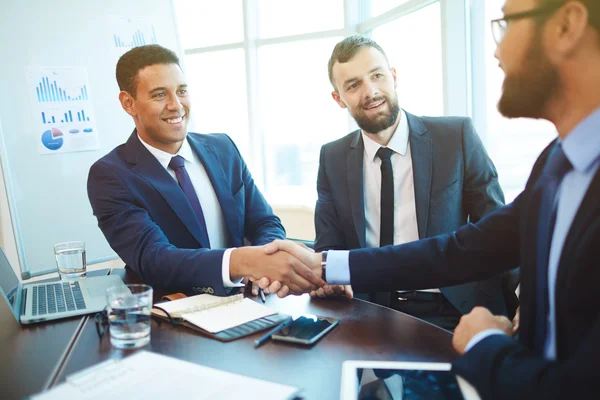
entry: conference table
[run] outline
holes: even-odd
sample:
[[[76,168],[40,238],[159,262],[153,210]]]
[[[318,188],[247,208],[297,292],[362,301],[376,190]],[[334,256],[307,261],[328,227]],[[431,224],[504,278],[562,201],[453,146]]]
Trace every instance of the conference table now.
[[[269,381],[290,385],[303,389],[302,396],[306,399],[339,399],[342,363],[346,360],[432,361],[449,362],[458,357],[451,345],[451,334],[430,324],[396,311],[357,299],[350,300],[343,298],[311,299],[308,295],[292,296],[282,299],[270,294],[267,298],[266,305],[280,312],[291,315],[308,314],[337,318],[341,323],[312,347],[270,341],[255,350],[253,342],[261,333],[226,343],[211,339],[191,329],[173,325],[168,321],[152,319],[151,342],[143,349],[210,367]],[[121,350],[111,347],[108,333],[101,338],[97,332],[93,315],[36,326],[14,326],[7,331],[0,345],[1,354],[12,353],[2,359],[3,370],[1,378],[3,398],[20,398],[64,381],[68,375],[109,359],[118,359],[132,354],[137,350]],[[127,283],[136,283],[141,280],[129,270],[118,271]],[[3,305],[0,309],[0,323],[4,324],[6,319]],[[165,293],[155,289],[155,302]],[[9,361],[16,364],[17,368],[7,370]],[[41,352],[44,343],[53,345]]]

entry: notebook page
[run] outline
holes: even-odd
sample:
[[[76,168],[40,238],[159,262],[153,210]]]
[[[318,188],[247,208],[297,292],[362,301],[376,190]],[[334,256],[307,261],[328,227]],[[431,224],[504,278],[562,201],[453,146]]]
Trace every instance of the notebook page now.
[[[183,314],[183,318],[187,321],[211,333],[215,333],[264,317],[275,314],[275,311],[261,304],[255,302],[245,297],[241,302],[232,303],[189,314]]]

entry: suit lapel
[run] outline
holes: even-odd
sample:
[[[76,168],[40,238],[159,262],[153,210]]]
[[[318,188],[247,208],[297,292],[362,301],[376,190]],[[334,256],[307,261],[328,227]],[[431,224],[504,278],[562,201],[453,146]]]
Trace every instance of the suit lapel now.
[[[348,188],[353,220],[361,249],[366,247],[366,230],[364,202],[363,168],[364,146],[361,135],[360,130],[357,130],[349,151],[346,158]]]
[[[197,241],[205,248],[209,247],[208,237],[202,228],[190,204],[185,195],[175,180],[147,149],[143,145],[137,137],[137,131],[134,130],[126,145],[127,159],[129,163],[134,164],[132,170],[147,181],[154,186],[156,190],[160,193]]]
[[[225,224],[230,235],[231,242],[234,247],[243,245],[241,238],[243,237],[243,232],[240,232],[241,223],[240,218],[240,214],[243,218],[245,211],[239,212],[239,207],[235,202],[233,195],[230,188],[227,184],[232,179],[227,177],[222,165],[221,161],[215,149],[198,136],[188,135],[188,139],[193,150],[196,152],[206,171],[219,201]]]
[[[409,128],[409,140],[412,160],[416,210],[419,238],[425,238],[427,234],[427,228],[431,190],[432,172],[432,141],[425,134],[427,130],[420,118],[406,112]]]

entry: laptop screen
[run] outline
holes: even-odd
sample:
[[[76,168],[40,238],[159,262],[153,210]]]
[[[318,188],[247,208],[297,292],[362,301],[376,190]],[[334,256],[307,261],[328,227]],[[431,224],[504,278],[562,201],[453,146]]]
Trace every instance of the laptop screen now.
[[[16,319],[19,320],[21,311],[20,307],[21,293],[21,287],[20,282],[10,264],[2,248],[0,246],[0,290],[7,301]]]

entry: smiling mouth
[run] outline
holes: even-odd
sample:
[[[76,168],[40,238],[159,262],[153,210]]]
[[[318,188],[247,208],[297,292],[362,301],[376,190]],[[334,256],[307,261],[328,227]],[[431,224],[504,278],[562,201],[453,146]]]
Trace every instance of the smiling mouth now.
[[[373,110],[378,108],[384,104],[385,102],[385,100],[383,100],[373,103],[370,104],[370,105],[363,107],[366,110]]]
[[[184,114],[180,116],[175,118],[165,119],[163,120],[166,122],[170,124],[176,124],[182,122],[183,120],[186,115],[186,113],[184,113]]]

